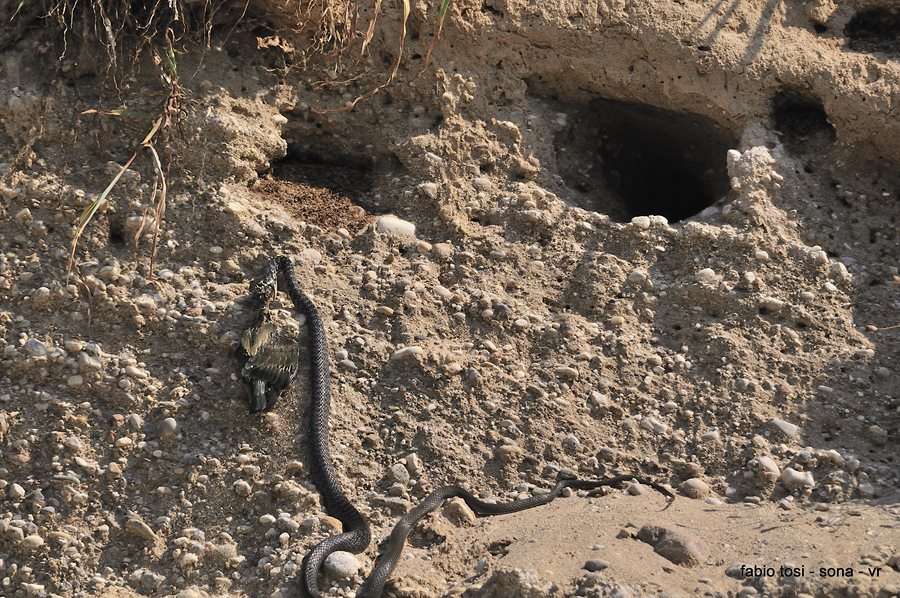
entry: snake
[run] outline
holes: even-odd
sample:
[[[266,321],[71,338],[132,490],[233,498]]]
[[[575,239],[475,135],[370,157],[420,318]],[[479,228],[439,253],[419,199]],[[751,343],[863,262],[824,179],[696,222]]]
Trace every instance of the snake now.
[[[251,389],[250,412],[255,413],[272,409],[281,393],[294,379],[298,372],[300,340],[291,346],[277,335],[268,305],[278,293],[278,273],[281,273],[295,310],[305,315],[311,364],[310,373],[311,396],[309,441],[310,477],[320,493],[326,511],[342,522],[342,531],[321,541],[306,554],[301,564],[301,589],[310,598],[321,598],[318,583],[319,572],[327,557],[335,551],[361,553],[367,549],[372,539],[369,522],[350,501],[342,489],[329,451],[330,369],[326,333],[321,315],[312,299],[304,293],[297,282],[290,257],[281,255],[269,260],[261,277],[251,284],[251,294],[256,300],[259,313],[252,326],[243,334],[237,353],[244,362],[241,376]],[[622,484],[633,480],[648,486],[672,500],[674,496],[668,489],[647,478],[624,474],[609,478],[590,480],[560,479],[549,492],[503,503],[484,502],[461,486],[449,485],[438,487],[398,520],[372,570],[356,593],[356,598],[379,598],[398,563],[409,534],[419,521],[442,505],[447,499],[459,497],[478,517],[511,514],[552,502],[564,489],[589,490]]]

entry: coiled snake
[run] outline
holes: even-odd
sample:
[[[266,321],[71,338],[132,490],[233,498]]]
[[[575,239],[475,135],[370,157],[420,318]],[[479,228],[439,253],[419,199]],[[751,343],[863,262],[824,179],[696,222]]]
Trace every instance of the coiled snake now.
[[[330,376],[327,340],[321,317],[314,303],[300,288],[296,281],[290,257],[278,256],[268,262],[263,276],[253,283],[251,292],[259,304],[260,312],[255,324],[243,335],[238,353],[245,363],[241,375],[251,388],[251,412],[271,409],[280,394],[295,377],[298,369],[300,342],[294,343],[296,351],[291,350],[274,334],[267,306],[277,293],[277,274],[281,272],[295,309],[306,315],[311,363],[311,377],[310,451],[312,480],[321,493],[326,510],[342,522],[344,531],[320,542],[305,556],[302,566],[302,586],[305,593],[314,598],[320,597],[317,581],[319,570],[329,554],[339,550],[355,553],[363,552],[371,543],[371,534],[367,520],[350,502],[342,490],[331,459],[328,443],[328,421],[330,405]],[[372,572],[357,592],[357,598],[378,598],[397,564],[407,537],[416,523],[451,497],[461,497],[475,514],[482,516],[509,514],[548,503],[558,496],[563,489],[589,490],[636,480],[653,488],[670,499],[675,498],[667,489],[650,480],[628,475],[596,480],[561,479],[550,492],[520,500],[499,504],[483,502],[459,486],[443,486],[432,492],[418,505],[401,518],[392,531],[386,548],[378,558]]]

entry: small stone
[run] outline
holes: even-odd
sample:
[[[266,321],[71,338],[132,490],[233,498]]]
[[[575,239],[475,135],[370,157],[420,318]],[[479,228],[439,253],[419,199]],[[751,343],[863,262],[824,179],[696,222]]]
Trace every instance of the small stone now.
[[[375,312],[380,315],[391,316],[395,313],[393,309],[387,306],[382,306],[375,307]]]
[[[199,559],[198,555],[189,552],[185,554],[180,558],[179,562],[179,566],[184,569],[188,569],[194,567],[197,563]]]
[[[29,356],[38,358],[47,356],[48,352],[47,346],[41,341],[30,337],[25,343],[23,348]]]
[[[334,551],[326,559],[324,563],[324,569],[328,575],[334,578],[341,579],[349,579],[356,575],[360,568],[361,564],[355,555],[344,551]]]
[[[717,283],[718,278],[714,270],[710,268],[704,268],[695,273],[695,277],[696,281],[701,284],[710,285]]]
[[[244,497],[250,496],[252,489],[249,483],[244,480],[239,480],[233,483],[233,488],[234,492],[238,495]]]
[[[878,445],[884,445],[887,441],[887,430],[876,424],[872,424],[867,430],[867,434],[872,443]]]
[[[139,538],[150,541],[155,541],[157,537],[153,531],[144,521],[139,518],[131,518],[126,521],[125,526],[125,531],[130,534]]]
[[[443,509],[443,515],[457,526],[471,525],[475,523],[477,518],[475,514],[462,498],[458,497],[453,497],[447,501]]]
[[[655,551],[661,556],[678,565],[693,566],[703,563],[706,559],[706,552],[699,537],[679,530],[653,525],[644,525],[637,534],[638,539],[653,546]]]
[[[560,377],[573,380],[577,378],[579,373],[577,369],[567,366],[556,366],[555,371],[556,375]]]
[[[583,568],[590,572],[596,572],[601,571],[609,567],[609,565],[606,561],[592,559],[585,562]]]
[[[79,375],[72,375],[67,378],[67,385],[71,387],[76,387],[81,386],[84,382],[83,376]]]
[[[450,261],[454,255],[455,251],[452,245],[448,243],[435,243],[432,248],[431,254],[437,261],[444,262]]]
[[[699,478],[690,478],[682,483],[680,487],[682,492],[691,498],[698,499],[702,499],[707,497],[711,494],[711,490],[706,482]]]
[[[161,437],[169,437],[173,436],[176,432],[177,428],[177,421],[173,418],[169,417],[164,419],[158,426],[158,430]]]
[[[780,479],[782,483],[788,491],[793,491],[805,488],[814,488],[815,484],[813,476],[811,472],[801,472],[789,467],[782,472]]]
[[[479,191],[489,191],[493,189],[493,183],[488,179],[484,177],[477,177],[471,181],[474,188]]]
[[[325,527],[327,531],[334,533],[341,533],[343,530],[343,525],[341,521],[336,518],[326,515],[319,517],[320,524]]]
[[[31,583],[23,583],[21,586],[24,591],[26,596],[32,597],[41,597],[46,595],[45,590],[45,585],[41,584]]]
[[[641,427],[648,430],[652,431],[658,434],[662,434],[666,432],[668,428],[667,424],[659,421],[652,417],[646,417],[641,420]]]
[[[646,230],[650,228],[651,222],[649,216],[636,216],[631,219],[631,223],[637,228],[642,230]]]
[[[131,377],[139,379],[145,379],[149,377],[149,374],[144,370],[138,367],[131,365],[124,367],[124,375]]]
[[[399,483],[405,486],[410,482],[410,475],[405,465],[399,463],[393,465],[386,470],[385,479],[388,483]]]
[[[406,467],[409,473],[412,478],[417,478],[423,473],[423,463],[420,457],[415,453],[411,453],[405,458],[406,462]]]
[[[44,545],[44,541],[42,537],[36,534],[32,534],[27,536],[21,541],[21,545],[25,548],[30,550],[34,550],[39,548]]]
[[[415,224],[401,219],[393,215],[388,214],[379,217],[376,223],[376,230],[381,233],[394,237],[403,238],[415,237]]]
[[[77,354],[83,350],[85,344],[83,341],[71,339],[64,341],[64,346],[65,350],[73,354]]]
[[[640,285],[646,282],[648,278],[648,275],[646,271],[639,269],[635,269],[627,276],[627,281],[632,284]]]
[[[705,442],[717,442],[721,440],[721,434],[717,429],[712,431],[706,432],[701,435],[701,440]]]
[[[93,373],[102,369],[102,365],[99,360],[85,352],[79,352],[77,359],[77,364],[80,373],[85,374]]]
[[[417,187],[422,196],[428,198],[433,199],[437,197],[438,193],[438,185],[433,182],[426,182],[421,184]]]
[[[24,227],[28,225],[33,219],[32,213],[29,208],[25,207],[17,211],[13,218],[14,220],[19,226]]]
[[[776,478],[780,475],[780,469],[777,463],[770,456],[761,456],[755,459],[761,472],[761,473],[767,477]]]
[[[787,437],[792,438],[797,436],[799,432],[799,426],[788,422],[778,418],[772,418],[770,423]]]
[[[627,486],[626,491],[629,495],[635,496],[642,495],[646,492],[646,490],[643,485],[637,482],[632,482]]]
[[[111,283],[115,282],[118,278],[121,272],[120,268],[116,265],[106,265],[99,269],[97,273],[97,277],[105,282]]]
[[[409,346],[396,351],[390,356],[389,361],[395,361],[404,359],[418,355],[422,353],[423,349],[418,346]]]
[[[17,483],[12,483],[8,492],[8,497],[12,500],[17,501],[22,499],[26,495],[25,491],[23,487]]]

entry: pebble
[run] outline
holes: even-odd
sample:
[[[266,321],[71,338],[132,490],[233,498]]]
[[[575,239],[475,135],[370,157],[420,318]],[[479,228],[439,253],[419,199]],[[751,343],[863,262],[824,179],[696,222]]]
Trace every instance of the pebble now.
[[[412,478],[418,478],[422,474],[424,465],[421,458],[415,453],[411,453],[405,458],[407,471]]]
[[[770,456],[761,456],[756,458],[756,462],[761,472],[766,476],[776,478],[780,475],[780,469],[777,463]]]
[[[792,438],[797,436],[799,432],[799,426],[778,418],[772,418],[770,422],[772,424],[788,438]]]
[[[401,219],[393,215],[388,214],[379,217],[376,223],[376,230],[381,233],[394,237],[403,238],[415,237],[415,224]]]
[[[249,483],[243,480],[239,480],[233,483],[233,489],[236,494],[240,496],[247,497],[251,495],[252,489]]]
[[[85,374],[93,373],[102,369],[102,365],[99,360],[85,352],[79,352],[77,359],[77,364],[80,373]]]
[[[646,490],[643,485],[637,482],[632,482],[627,486],[626,491],[629,495],[635,496],[642,495],[646,492]]]
[[[12,483],[8,492],[8,497],[12,500],[17,501],[22,499],[26,495],[25,491],[23,487],[17,483]]]
[[[23,348],[29,356],[38,358],[47,356],[48,352],[48,347],[41,341],[30,337],[25,343]]]
[[[705,268],[696,272],[695,278],[698,283],[703,284],[711,285],[716,283],[718,278],[715,271],[711,268]]]
[[[815,484],[813,476],[811,472],[801,472],[789,467],[782,472],[780,479],[782,483],[790,492],[804,488],[814,488]]]
[[[161,437],[168,437],[174,435],[177,429],[177,421],[173,418],[169,417],[164,419],[158,426],[158,431]]]
[[[631,219],[631,223],[637,228],[642,230],[646,230],[650,228],[651,221],[649,216],[636,216]]]
[[[641,420],[641,427],[648,430],[652,431],[658,434],[662,434],[666,432],[668,428],[667,424],[659,421],[652,417],[646,417]]]
[[[32,534],[27,536],[21,541],[21,545],[25,548],[30,550],[34,550],[44,545],[44,541],[42,537],[36,534]]]
[[[638,539],[653,546],[656,553],[677,565],[694,566],[703,563],[706,559],[706,552],[699,537],[679,530],[655,525],[644,525],[637,534]]]
[[[324,569],[329,576],[339,579],[349,579],[356,575],[361,567],[361,563],[356,556],[348,552],[342,551],[334,551],[326,559],[324,563]]]
[[[341,521],[336,518],[326,515],[322,515],[324,516],[319,517],[319,521],[329,532],[336,533],[341,533],[343,530],[343,525]]]
[[[682,483],[680,487],[682,492],[691,498],[698,499],[702,499],[707,497],[711,494],[711,490],[707,483],[699,478],[690,478]]]
[[[605,561],[592,559],[585,562],[583,568],[590,572],[594,572],[601,571],[608,568],[609,564]]]
[[[418,189],[422,196],[433,199],[437,197],[438,193],[438,185],[433,182],[427,182],[419,184]]]
[[[457,526],[467,525],[471,525],[475,523],[477,518],[475,514],[462,498],[458,497],[454,497],[447,501],[443,509],[444,516]]]
[[[408,470],[405,465],[398,463],[388,468],[385,474],[385,480],[389,483],[399,483],[405,486],[409,483],[411,478]]]
[[[490,179],[483,177],[477,177],[471,181],[474,188],[479,191],[489,191],[493,189],[493,184]]]
[[[139,518],[129,518],[125,524],[125,531],[130,534],[139,538],[150,541],[154,541],[157,537],[153,530],[142,520]]]
[[[140,379],[145,379],[149,377],[149,374],[144,370],[136,366],[129,365],[124,368],[124,374],[127,376]]]
[[[418,346],[409,346],[396,351],[390,356],[389,361],[395,361],[404,359],[418,355],[422,353],[423,349]]]

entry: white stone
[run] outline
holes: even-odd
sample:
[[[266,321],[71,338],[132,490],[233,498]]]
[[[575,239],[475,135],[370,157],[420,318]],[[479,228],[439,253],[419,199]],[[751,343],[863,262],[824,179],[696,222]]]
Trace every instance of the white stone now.
[[[783,485],[790,491],[797,490],[803,488],[815,488],[815,483],[811,472],[801,472],[789,467],[783,471],[780,478]]]
[[[422,196],[433,199],[437,197],[438,191],[438,187],[436,183],[430,182],[426,182],[419,185],[418,189]]]
[[[797,436],[799,432],[799,426],[778,418],[772,418],[771,423],[780,431],[786,436],[792,438]]]
[[[780,473],[780,469],[776,462],[770,456],[759,456],[756,460],[758,466],[763,474],[774,477],[778,477]]]
[[[353,554],[343,551],[334,551],[326,559],[324,563],[324,569],[330,576],[340,579],[350,579],[358,572],[361,566],[360,562]]]
[[[408,221],[399,218],[390,214],[379,217],[376,223],[376,231],[395,237],[415,237],[415,232],[416,228],[414,224]]]
[[[650,216],[637,216],[631,219],[631,223],[636,227],[640,229],[645,230],[649,229],[651,224]]]
[[[640,425],[645,429],[652,431],[658,434],[662,434],[666,432],[668,428],[667,424],[659,421],[652,417],[647,417],[642,420]]]
[[[717,281],[717,276],[715,272],[712,268],[705,268],[696,272],[695,277],[698,283],[705,284],[715,284]]]
[[[681,483],[681,491],[688,496],[695,499],[702,499],[707,497],[711,494],[711,490],[706,482],[699,478],[691,478]]]
[[[424,350],[420,347],[416,346],[410,346],[396,351],[390,356],[390,361],[394,361],[421,354]]]

